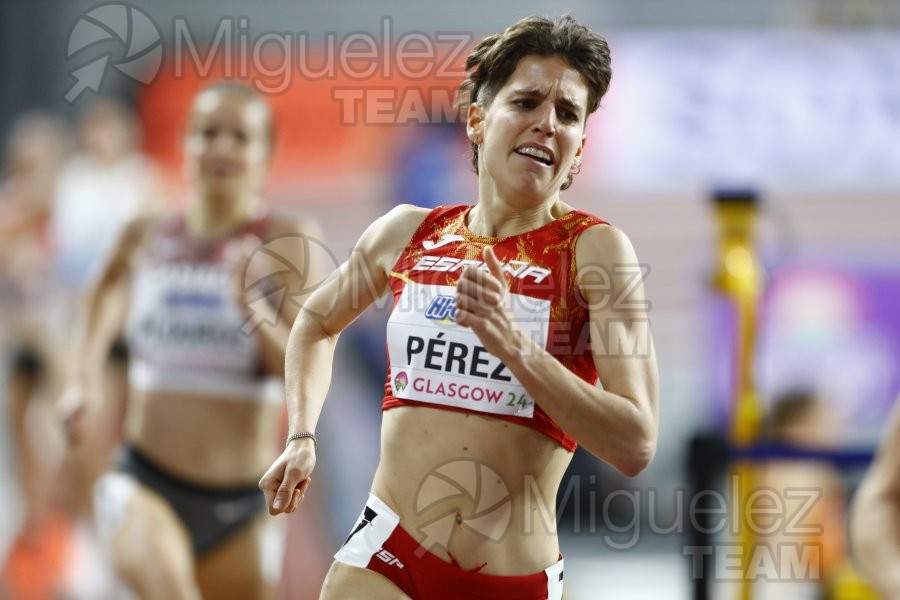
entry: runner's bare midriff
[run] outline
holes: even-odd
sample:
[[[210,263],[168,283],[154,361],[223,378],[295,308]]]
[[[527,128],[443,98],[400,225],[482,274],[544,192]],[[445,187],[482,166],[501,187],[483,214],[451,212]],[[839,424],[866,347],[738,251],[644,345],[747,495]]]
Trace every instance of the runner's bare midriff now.
[[[519,575],[539,572],[558,561],[559,549],[555,528],[557,489],[572,455],[553,440],[530,428],[490,416],[407,405],[383,412],[381,456],[372,491],[400,515],[400,524],[432,553],[449,562],[451,555],[464,568],[471,569],[487,563],[481,572],[502,575]],[[477,472],[485,479],[478,484],[471,481],[470,475]]]
[[[225,487],[256,484],[279,449],[277,435],[281,407],[252,400],[224,399],[196,394],[159,393],[131,389],[129,400],[128,416],[125,425],[125,439],[149,459],[172,475],[202,485]]]

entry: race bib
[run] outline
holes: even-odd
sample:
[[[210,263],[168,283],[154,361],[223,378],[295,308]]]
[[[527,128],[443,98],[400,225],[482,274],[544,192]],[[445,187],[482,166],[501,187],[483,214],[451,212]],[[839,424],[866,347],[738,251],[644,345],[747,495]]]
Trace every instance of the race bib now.
[[[535,402],[501,361],[485,350],[476,334],[456,323],[455,287],[409,283],[405,287],[388,323],[388,346],[391,368],[390,374],[393,396],[403,399],[457,407],[473,411],[532,418]],[[541,348],[545,348],[548,334],[550,301],[517,294],[509,294],[511,313],[518,327]]]

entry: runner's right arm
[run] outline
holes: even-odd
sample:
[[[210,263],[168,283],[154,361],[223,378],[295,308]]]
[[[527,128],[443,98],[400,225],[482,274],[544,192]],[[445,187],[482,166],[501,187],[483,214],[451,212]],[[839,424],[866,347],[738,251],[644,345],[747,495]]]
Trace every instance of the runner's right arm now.
[[[888,430],[876,457],[858,490],[852,507],[850,533],[857,563],[886,600],[900,600],[900,510],[900,398],[895,403]]]
[[[404,205],[395,208],[377,220],[364,232],[348,260],[335,271],[309,298],[302,308],[292,328],[286,349],[285,392],[291,433],[314,432],[330,385],[334,352],[340,333],[348,326],[369,306],[389,289],[390,270],[409,239],[428,213],[425,209]],[[314,445],[310,438],[300,438],[289,445],[261,479],[260,486],[266,496],[271,515],[293,511],[299,503],[315,465]]]
[[[130,298],[129,277],[134,256],[149,225],[149,218],[143,217],[130,222],[125,226],[88,291],[80,308],[80,322],[78,326],[77,341],[73,350],[72,370],[63,396],[61,408],[67,433],[72,443],[78,443],[83,435],[85,415],[88,405],[98,401],[100,375],[109,351],[116,338],[122,334]]]

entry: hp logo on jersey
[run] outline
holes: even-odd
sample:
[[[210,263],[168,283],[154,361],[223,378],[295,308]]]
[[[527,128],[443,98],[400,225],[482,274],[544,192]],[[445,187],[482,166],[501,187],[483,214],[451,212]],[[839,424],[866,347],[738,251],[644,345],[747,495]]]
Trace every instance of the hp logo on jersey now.
[[[427,319],[449,324],[455,322],[455,318],[457,310],[455,303],[455,297],[447,295],[437,295],[432,301],[426,310],[425,315]]]

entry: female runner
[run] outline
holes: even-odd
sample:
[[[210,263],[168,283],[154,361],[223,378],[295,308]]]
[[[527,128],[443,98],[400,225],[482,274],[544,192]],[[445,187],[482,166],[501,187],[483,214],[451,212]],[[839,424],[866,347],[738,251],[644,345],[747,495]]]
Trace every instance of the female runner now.
[[[380,459],[367,504],[331,567],[322,591],[322,598],[482,598],[557,599],[562,595],[563,564],[554,525],[556,492],[577,443],[630,477],[640,472],[654,456],[658,425],[658,376],[637,259],[626,235],[600,219],[569,206],[560,196],[580,167],[587,116],[597,109],[611,76],[607,42],[567,16],[555,21],[530,17],[479,43],[466,61],[470,76],[460,89],[479,182],[477,204],[423,209],[407,205],[395,208],[365,230],[351,259],[312,295],[292,329],[287,350],[286,393],[291,434],[285,449],[260,482],[272,515],[296,509],[316,463],[315,429],[329,385],[334,348],[340,332],[384,292],[394,294],[394,304],[386,332],[390,366],[385,388]]]
[[[135,221],[126,228],[88,300],[84,340],[74,384],[69,391],[69,433],[76,440],[84,435],[96,403],[96,374],[111,343],[123,330],[129,349],[129,397],[123,425],[124,449],[115,469],[97,481],[95,517],[108,542],[117,571],[142,599],[272,598],[281,560],[274,556],[276,571],[267,575],[264,556],[268,516],[256,483],[269,462],[279,427],[285,342],[312,274],[293,267],[309,260],[306,236],[317,234],[313,223],[266,210],[260,197],[272,145],[272,116],[265,102],[249,89],[224,83],[201,92],[194,101],[185,140],[185,171],[193,192],[184,212],[168,217]]]

